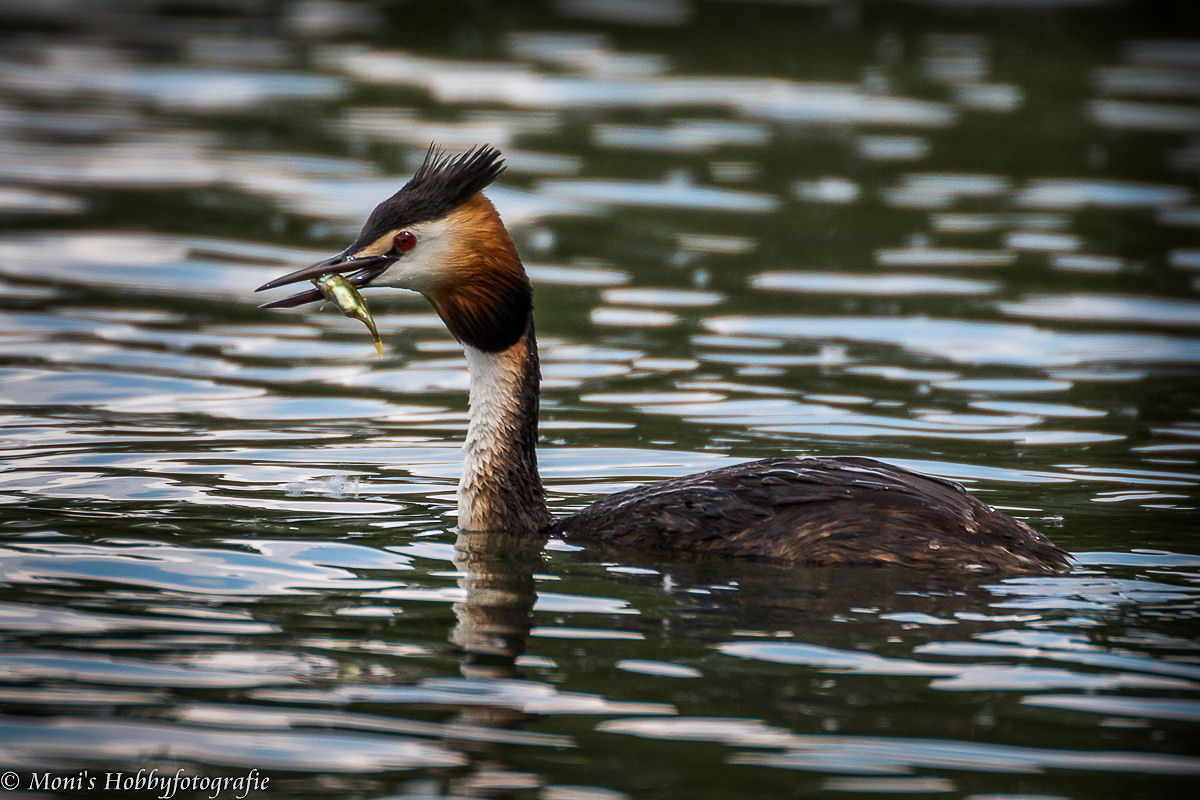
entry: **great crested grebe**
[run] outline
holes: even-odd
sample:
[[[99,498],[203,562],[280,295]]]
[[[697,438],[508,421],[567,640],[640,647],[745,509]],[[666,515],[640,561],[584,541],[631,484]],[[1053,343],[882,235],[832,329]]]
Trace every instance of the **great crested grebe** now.
[[[268,282],[259,291],[339,272],[355,287],[386,286],[414,290],[426,296],[450,332],[463,344],[470,376],[469,422],[458,494],[458,522],[463,530],[523,531],[559,536],[572,543],[666,553],[760,558],[815,564],[870,564],[960,568],[972,571],[1058,571],[1069,567],[1067,554],[1029,526],[985,505],[957,484],[862,457],[783,457],[750,462],[619,492],[565,518],[554,520],[547,508],[536,460],[540,371],[532,314],[532,289],[513,242],[494,207],[481,192],[505,170],[500,152],[482,145],[458,156],[441,155],[433,146],[409,182],[373,210],[353,244],[334,257]],[[316,288],[262,306],[290,307],[322,299]]]

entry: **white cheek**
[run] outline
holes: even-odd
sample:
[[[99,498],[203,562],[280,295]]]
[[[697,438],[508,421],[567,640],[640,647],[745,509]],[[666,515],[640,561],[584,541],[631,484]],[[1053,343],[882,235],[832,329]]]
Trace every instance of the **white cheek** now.
[[[381,276],[372,282],[372,285],[405,289],[424,292],[432,288],[436,281],[437,274],[436,265],[430,259],[417,256],[414,252],[405,255],[395,263]]]
[[[417,237],[417,244],[409,251],[405,253],[382,275],[372,283],[379,286],[399,288],[424,292],[431,289],[449,267],[454,240],[450,226],[444,221],[435,221],[410,228]]]

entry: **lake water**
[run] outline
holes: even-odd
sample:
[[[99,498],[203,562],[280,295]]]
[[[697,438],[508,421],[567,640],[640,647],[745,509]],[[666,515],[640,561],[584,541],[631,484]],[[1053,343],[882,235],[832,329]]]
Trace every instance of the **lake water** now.
[[[0,764],[20,781],[9,797],[32,796],[31,775],[50,775],[52,796],[159,797],[158,791],[105,787],[112,774],[152,770],[210,778],[269,777],[255,798],[513,797],[546,800],[910,795],[983,799],[1183,797],[1200,773],[1200,35],[1188,4],[807,2],[794,4],[697,1],[381,4],[324,1],[183,3],[0,3]],[[459,349],[421,297],[381,289],[368,293],[388,350],[378,359],[363,326],[328,310],[260,311],[256,285],[344,248],[370,209],[404,182],[432,140],[452,150],[487,142],[504,149],[510,170],[491,191],[534,279],[545,375],[540,458],[555,512],[635,484],[773,454],[867,455],[951,478],[1047,534],[1077,558],[1069,575],[1015,578],[654,560],[455,534],[454,495],[466,418],[467,373]]]

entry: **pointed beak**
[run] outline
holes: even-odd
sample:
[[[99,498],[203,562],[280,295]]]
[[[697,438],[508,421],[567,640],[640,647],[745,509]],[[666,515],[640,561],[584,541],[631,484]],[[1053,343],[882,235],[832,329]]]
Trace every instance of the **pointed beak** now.
[[[258,292],[307,280],[312,280],[328,274],[342,273],[350,283],[357,288],[365,286],[385,271],[396,259],[392,256],[368,256],[355,258],[350,255],[350,248],[328,259],[292,272],[268,282],[257,288]],[[259,308],[273,308],[294,307],[322,299],[322,294],[314,288],[278,300],[262,304]]]

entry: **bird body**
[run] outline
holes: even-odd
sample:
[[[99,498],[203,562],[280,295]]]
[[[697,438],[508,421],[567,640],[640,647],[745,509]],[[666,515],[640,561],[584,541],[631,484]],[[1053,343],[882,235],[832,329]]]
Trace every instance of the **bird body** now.
[[[823,565],[861,564],[924,567],[952,564],[971,572],[1040,570],[1047,564],[1065,564],[1061,551],[1029,526],[987,506],[955,482],[928,476],[871,459],[855,457],[782,457],[744,463],[623,491],[609,496],[553,524],[553,531],[564,539],[624,550],[683,552],[711,556],[760,558]]]
[[[486,145],[456,157],[439,156],[433,148],[410,182],[373,211],[353,245],[334,257],[267,283],[261,289],[343,273],[350,286],[389,285],[421,292],[464,348],[470,377],[470,416],[458,493],[459,525],[464,530],[524,532],[555,535],[582,545],[680,555],[755,558],[811,564],[861,564],[956,568],[971,571],[1059,571],[1069,566],[1069,556],[1027,525],[985,505],[955,483],[865,458],[771,458],[666,481],[614,494],[577,513],[555,521],[547,509],[536,459],[540,372],[532,312],[532,289],[513,243],[493,205],[480,193],[504,170],[499,152]],[[263,307],[294,306],[320,299],[318,290],[305,291]]]

